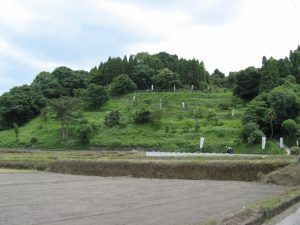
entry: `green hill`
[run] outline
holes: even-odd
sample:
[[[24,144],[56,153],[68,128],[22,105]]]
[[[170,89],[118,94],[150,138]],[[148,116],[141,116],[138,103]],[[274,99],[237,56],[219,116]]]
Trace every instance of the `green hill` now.
[[[86,119],[96,129],[88,145],[80,145],[76,132],[76,128],[79,122],[74,122],[70,127],[69,139],[64,142],[61,138],[61,130],[60,123],[51,115],[47,124],[43,123],[41,115],[19,128],[19,145],[16,141],[14,130],[12,129],[0,132],[0,147],[28,147],[52,149],[59,148],[67,149],[108,148],[143,148],[153,150],[184,151],[199,151],[199,137],[205,137],[204,147],[203,151],[210,152],[220,152],[228,145],[233,147],[236,153],[262,153],[260,145],[246,146],[240,139],[241,125],[241,117],[246,108],[239,102],[232,102],[232,93],[229,91],[210,93],[201,92],[181,91],[183,92],[146,92],[134,93],[110,99],[102,108],[96,111],[84,111],[80,112],[80,116]],[[134,123],[132,118],[136,111],[145,105],[155,111],[161,111],[162,115],[161,120],[152,123],[138,124]],[[120,113],[120,124],[111,128],[107,127],[104,123],[105,117],[113,110],[118,110]],[[281,154],[285,154],[274,143],[269,141],[266,149],[264,153]],[[37,140],[36,144],[31,141],[33,137]],[[232,111],[233,107],[235,112],[235,116],[232,116]],[[185,102],[185,108],[182,107],[182,102]],[[160,110],[160,102],[161,101],[162,109]]]

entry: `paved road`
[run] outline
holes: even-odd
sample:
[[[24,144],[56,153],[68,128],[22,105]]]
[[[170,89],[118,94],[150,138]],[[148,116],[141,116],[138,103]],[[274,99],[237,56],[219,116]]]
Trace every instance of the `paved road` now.
[[[115,225],[124,224],[139,225],[144,224],[148,225],[153,224],[177,225],[190,224],[206,221],[208,219],[221,217],[242,207],[247,204],[270,196],[284,190],[284,187],[271,185],[261,185],[253,183],[241,182],[207,181],[177,180],[144,179],[83,176],[56,174],[43,172],[32,172],[28,173],[0,173],[0,225],[40,225],[44,224],[67,225]]]
[[[288,216],[277,224],[278,225],[299,225],[300,223],[300,207],[297,211],[292,214]]]
[[[273,218],[269,221],[264,224],[265,225],[299,225],[300,223],[300,203],[297,204],[289,208],[282,213]]]

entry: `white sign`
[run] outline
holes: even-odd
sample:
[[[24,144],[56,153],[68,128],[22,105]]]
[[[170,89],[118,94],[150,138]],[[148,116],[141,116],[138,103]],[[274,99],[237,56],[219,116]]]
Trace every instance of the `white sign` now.
[[[262,137],[262,149],[264,150],[265,149],[266,141],[266,137]]]
[[[151,90],[153,91],[154,87],[153,83],[151,86]]]
[[[280,148],[284,148],[283,138],[281,136],[280,139]]]
[[[235,109],[232,109],[232,117],[234,117],[235,113]]]
[[[182,102],[182,107],[185,108],[185,102]]]
[[[203,137],[201,137],[200,140],[199,145],[200,143],[200,149],[204,148],[203,147],[205,138]]]

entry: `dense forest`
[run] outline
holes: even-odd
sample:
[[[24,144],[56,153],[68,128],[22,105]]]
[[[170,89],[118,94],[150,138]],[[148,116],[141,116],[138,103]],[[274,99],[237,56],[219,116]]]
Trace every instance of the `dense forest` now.
[[[163,52],[152,55],[144,52],[124,57],[111,58],[88,71],[75,70],[62,66],[51,72],[42,72],[37,75],[31,84],[12,88],[9,92],[3,94],[0,98],[0,131],[13,128],[17,131],[19,126],[40,115],[46,120],[48,111],[55,113],[62,126],[63,140],[68,138],[68,125],[74,116],[73,113],[78,107],[87,110],[96,110],[100,108],[111,98],[133,92],[137,90],[152,91],[173,91],[188,90],[206,92],[214,92],[225,89],[233,92],[232,102],[239,100],[245,104],[247,108],[242,118],[243,127],[241,137],[245,143],[256,143],[263,134],[271,138],[284,133],[293,139],[299,138],[300,133],[299,129],[300,123],[300,46],[295,50],[290,52],[289,57],[278,59],[262,57],[262,64],[261,68],[249,67],[240,71],[230,72],[227,76],[216,68],[211,75],[206,69],[204,63],[195,59],[189,60]],[[114,124],[114,117],[118,117],[117,112],[112,112],[111,118],[106,119],[108,124]],[[89,133],[86,127],[82,126],[81,133]],[[140,119],[145,115],[141,114]]]

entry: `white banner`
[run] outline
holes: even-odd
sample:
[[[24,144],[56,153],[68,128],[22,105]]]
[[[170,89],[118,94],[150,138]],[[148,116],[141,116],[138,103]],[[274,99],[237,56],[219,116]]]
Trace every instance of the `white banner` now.
[[[200,138],[200,144],[199,142],[200,146],[200,149],[204,148],[203,147],[205,138],[203,137]]]
[[[262,149],[264,150],[265,149],[266,141],[266,137],[262,137]]]
[[[280,148],[284,148],[283,138],[281,136],[280,139]]]

